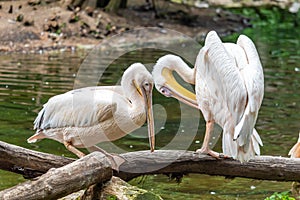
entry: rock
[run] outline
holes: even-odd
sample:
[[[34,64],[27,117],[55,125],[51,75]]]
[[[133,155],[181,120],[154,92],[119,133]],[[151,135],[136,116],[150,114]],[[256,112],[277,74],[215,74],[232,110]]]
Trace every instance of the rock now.
[[[129,184],[121,179],[117,177],[112,177],[112,179],[107,183],[105,185],[102,189],[101,195],[102,194],[105,200],[106,199],[110,199],[110,197],[115,197],[120,200],[136,200],[140,199],[149,200],[162,200],[162,198],[158,195],[148,191]]]
[[[24,15],[23,14],[19,14],[16,18],[17,23],[18,22],[22,22],[24,18]]]
[[[289,8],[289,12],[293,13],[297,13],[299,11],[300,7],[300,3],[298,2],[293,2],[293,3]]]
[[[164,28],[164,23],[163,22],[159,22],[157,25],[157,27],[162,28]]]
[[[85,13],[89,16],[93,16],[94,8],[87,6],[85,9]]]
[[[10,5],[10,7],[8,11],[9,14],[12,14],[13,12],[13,5]]]
[[[41,2],[41,0],[28,0],[28,5],[32,6],[39,5]]]
[[[30,19],[31,20],[25,20],[23,24],[25,26],[33,26],[34,24],[34,20]]]
[[[87,200],[92,199],[100,199],[125,200],[164,200],[158,195],[143,189],[131,185],[119,178],[113,176],[112,179],[101,187],[102,185],[94,185],[85,191],[82,190],[75,193],[69,195],[58,200],[70,200],[83,199]]]
[[[73,12],[70,17],[68,21],[70,22],[68,23],[73,23],[78,22],[80,18],[78,14]]]

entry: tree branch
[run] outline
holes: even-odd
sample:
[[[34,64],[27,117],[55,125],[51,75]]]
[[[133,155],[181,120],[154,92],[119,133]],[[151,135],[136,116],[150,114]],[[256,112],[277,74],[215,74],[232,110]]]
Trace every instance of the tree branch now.
[[[0,191],[0,199],[8,199],[13,200],[26,199],[30,200],[37,199],[56,199],[67,195],[80,190],[84,189],[93,184],[109,181],[112,176],[112,170],[110,162],[105,156],[105,155],[99,152],[94,152],[86,156],[62,167],[58,168],[53,168],[35,180],[25,182],[18,185],[2,191]]]
[[[195,173],[213,175],[217,175],[229,177],[240,177],[256,179],[283,181],[300,181],[300,159],[293,159],[281,157],[263,156],[258,156],[246,163],[242,163],[232,159],[221,159],[217,160],[209,156],[189,151],[167,150],[156,150],[155,152],[145,151],[131,152],[120,155],[126,160],[120,167],[119,172],[114,172],[114,176],[117,176],[125,180],[129,180],[140,175],[153,174],[178,173],[184,174],[189,173]],[[27,176],[32,177],[45,173],[48,169],[60,167],[74,161],[73,159],[38,152],[2,142],[0,142],[0,169],[16,172]]]
[[[35,151],[24,148],[14,145],[10,144],[0,141],[0,169],[17,173],[22,175],[26,178],[33,178],[41,175],[47,172],[51,168],[59,168],[76,160],[73,159],[54,155]]]
[[[159,150],[152,153],[146,151],[130,152],[122,155],[127,161],[120,168],[120,172],[114,175],[126,180],[129,180],[138,176],[148,174],[183,173],[181,174],[193,173],[224,176],[227,177],[240,177],[265,180],[288,181],[300,181],[300,159],[295,159],[271,156],[257,156],[246,163],[241,163],[236,160],[225,158],[218,160],[209,156],[189,151]]]

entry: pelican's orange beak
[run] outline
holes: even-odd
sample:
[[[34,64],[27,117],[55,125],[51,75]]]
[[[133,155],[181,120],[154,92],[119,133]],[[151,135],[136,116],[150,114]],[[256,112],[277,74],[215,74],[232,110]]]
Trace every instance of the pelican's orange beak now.
[[[150,148],[151,152],[153,152],[155,148],[155,135],[154,122],[152,104],[152,95],[153,85],[149,83],[150,84],[149,88],[151,89],[144,89],[142,86],[142,92],[144,99],[145,103],[145,107],[147,120],[148,129],[148,133]]]

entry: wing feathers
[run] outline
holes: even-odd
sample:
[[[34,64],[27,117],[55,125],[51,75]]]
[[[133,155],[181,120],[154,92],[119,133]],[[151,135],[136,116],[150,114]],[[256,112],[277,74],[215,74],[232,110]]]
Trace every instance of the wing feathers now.
[[[110,90],[101,90],[93,88],[84,88],[86,89],[81,89],[70,91],[66,93],[52,97],[43,107],[34,122],[34,128],[40,130],[51,128],[72,127],[72,126],[81,127],[91,126],[103,121],[113,116],[113,114],[116,110],[117,104],[113,102],[114,95],[120,96],[119,92],[114,92]]]
[[[237,113],[244,108],[236,106],[241,104],[240,100],[243,99],[246,96],[246,91],[245,87],[244,82],[241,77],[238,66],[236,65],[236,61],[234,57],[226,49],[224,45],[218,36],[216,32],[212,31],[208,33],[205,42],[205,46],[208,50],[207,49],[207,54],[209,58],[209,62],[203,70],[207,70],[207,74],[205,78],[209,89],[212,91],[211,94],[214,94],[214,91],[218,91],[220,94],[219,98],[221,98],[228,108],[234,120],[236,120],[241,116],[237,116]]]

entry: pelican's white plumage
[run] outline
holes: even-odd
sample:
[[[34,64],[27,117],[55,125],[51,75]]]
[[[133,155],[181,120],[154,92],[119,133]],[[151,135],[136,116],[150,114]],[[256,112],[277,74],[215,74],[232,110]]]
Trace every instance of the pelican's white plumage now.
[[[300,158],[300,131],[299,133],[298,140],[296,144],[291,148],[288,154],[288,156],[289,154],[291,158]]]
[[[206,121],[206,132],[202,148],[198,151],[216,156],[215,152],[211,151],[208,146],[210,135],[213,129],[213,124],[217,122],[223,129],[223,133],[222,146],[224,154],[242,161],[247,161],[256,154],[260,155],[260,150],[259,146],[262,142],[257,132],[254,128],[260,106],[262,102],[264,90],[264,85],[263,72],[257,51],[252,41],[247,37],[243,35],[239,36],[236,44],[222,42],[215,31],[211,31],[207,35],[204,46],[200,51],[197,57],[194,69],[189,68],[179,57],[172,55],[167,55],[159,59],[152,72],[156,88],[166,96],[171,96],[200,109]],[[191,80],[194,78],[196,93],[196,101],[192,94],[188,92],[173,81],[169,81],[174,69],[185,80]],[[193,81],[188,82],[193,83]]]
[[[50,98],[38,115],[34,122],[34,127],[37,133],[28,139],[29,143],[35,142],[39,139],[48,138],[53,139],[65,144],[67,148],[78,155],[76,150],[72,151],[69,146],[73,147],[86,148],[91,147],[101,142],[108,141],[112,141],[122,137],[143,125],[147,117],[150,144],[152,152],[154,149],[154,131],[152,107],[152,98],[153,80],[151,75],[141,63],[133,64],[124,72],[120,86],[107,86],[89,87],[70,91]]]

